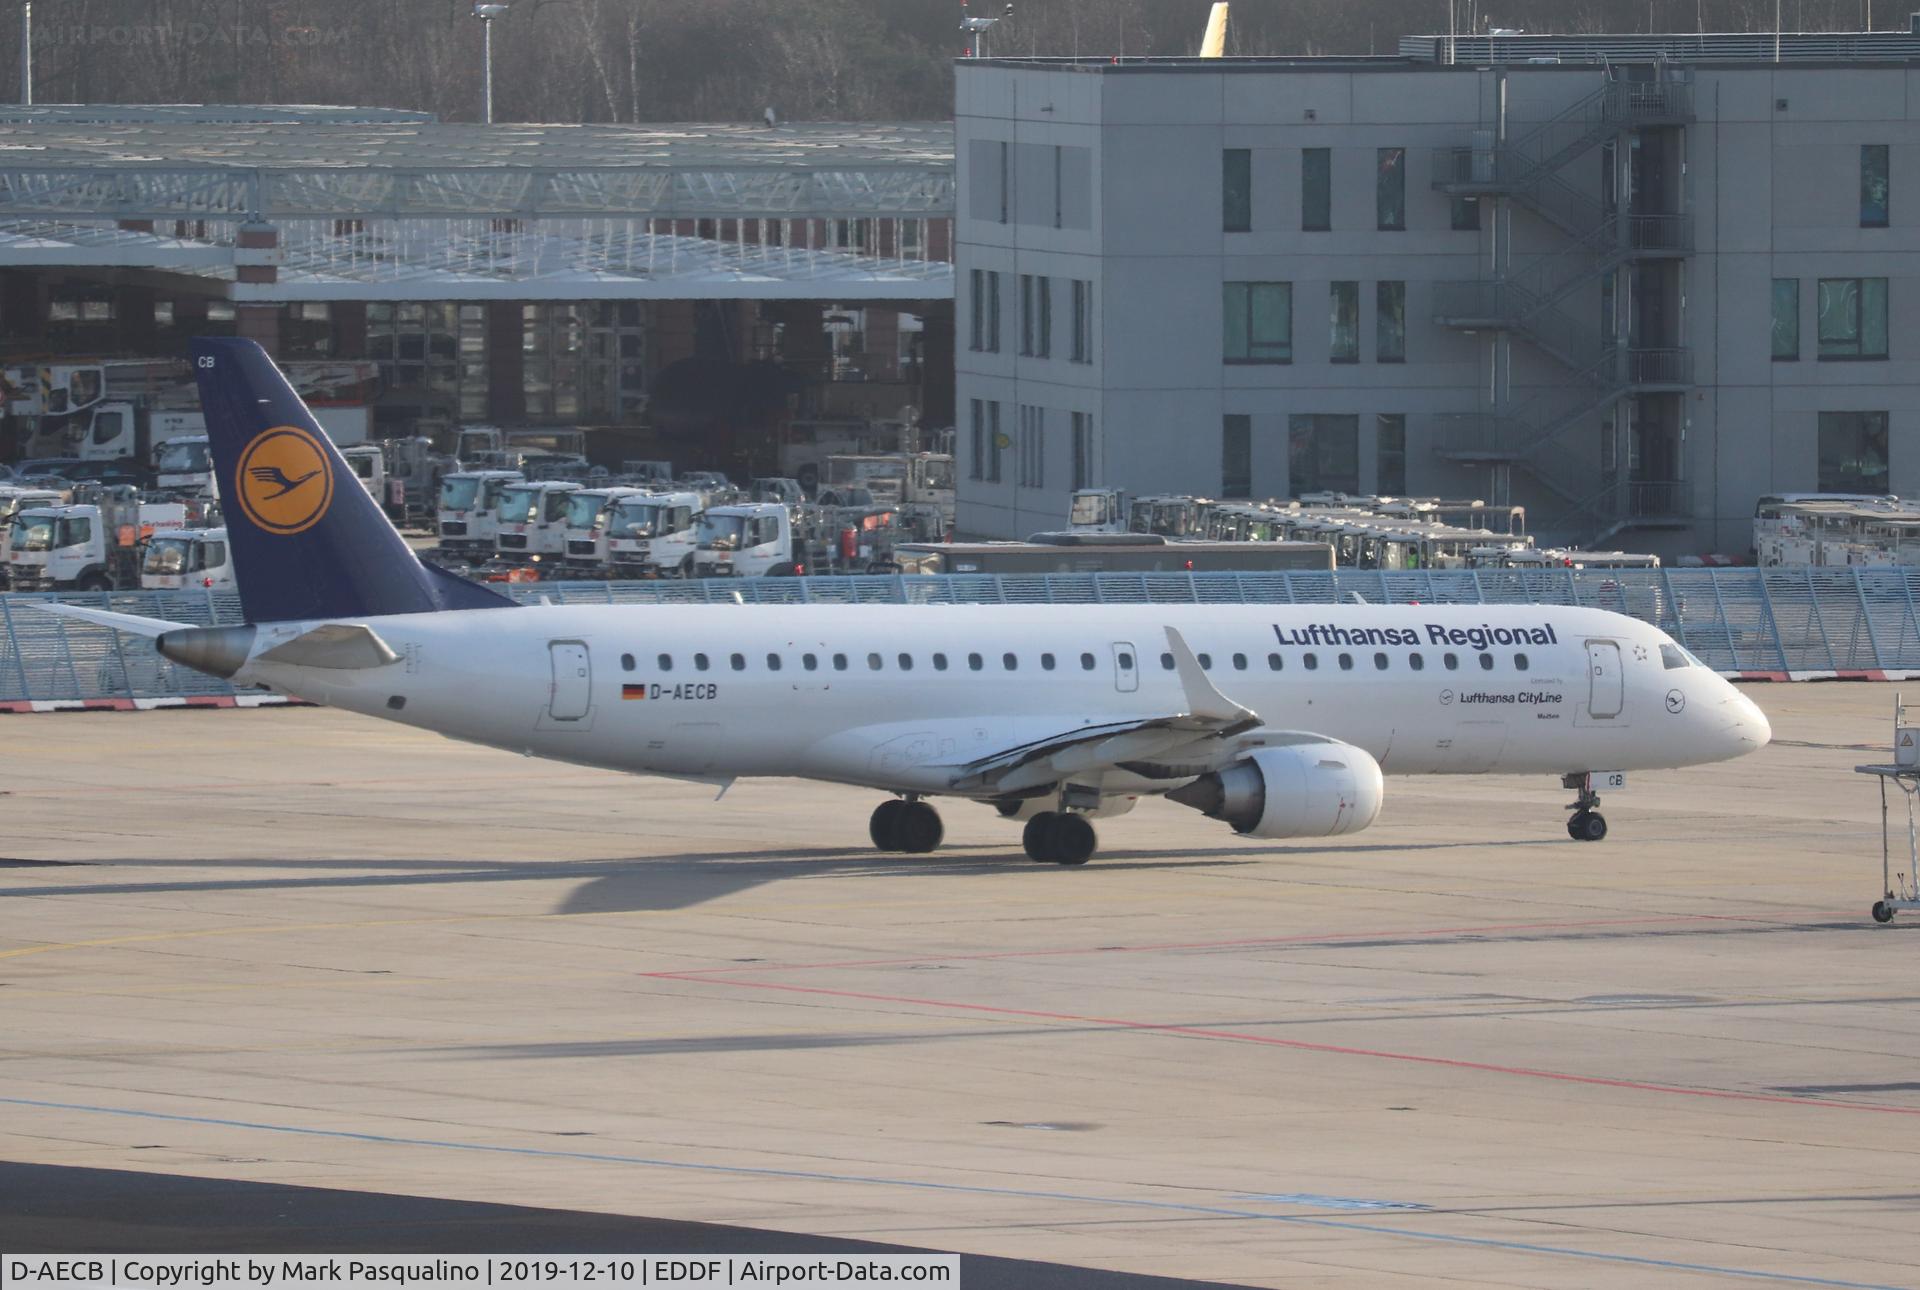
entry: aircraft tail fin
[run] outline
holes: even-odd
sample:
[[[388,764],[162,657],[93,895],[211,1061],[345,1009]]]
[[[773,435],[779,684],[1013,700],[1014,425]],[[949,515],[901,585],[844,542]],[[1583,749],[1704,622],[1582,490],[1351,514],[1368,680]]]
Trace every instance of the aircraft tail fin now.
[[[230,338],[196,338],[192,344],[193,360],[244,613],[249,622],[331,619],[513,606],[512,601],[484,587],[424,565],[408,547],[270,358],[254,341]]]

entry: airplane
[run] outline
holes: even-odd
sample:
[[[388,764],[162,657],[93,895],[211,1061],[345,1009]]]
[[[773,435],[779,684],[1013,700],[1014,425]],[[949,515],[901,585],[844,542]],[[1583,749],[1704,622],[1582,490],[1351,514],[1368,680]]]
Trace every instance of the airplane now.
[[[1164,796],[1255,840],[1352,835],[1376,822],[1388,774],[1554,774],[1577,793],[1567,831],[1579,841],[1607,836],[1598,796],[1632,772],[1674,769],[1738,757],[1766,745],[1772,732],[1760,708],[1657,628],[1609,611],[1567,606],[1459,604],[743,605],[523,605],[418,560],[263,350],[247,339],[196,339],[194,360],[246,623],[208,628],[50,602],[46,611],[152,638],[160,655],[211,675],[496,748],[594,767],[728,785],[740,777],[794,776],[879,790],[868,838],[883,852],[930,853],[945,836],[935,800],[981,802],[1023,827],[1023,849],[1035,861],[1083,865],[1098,848],[1092,820],[1123,815],[1143,797]]]

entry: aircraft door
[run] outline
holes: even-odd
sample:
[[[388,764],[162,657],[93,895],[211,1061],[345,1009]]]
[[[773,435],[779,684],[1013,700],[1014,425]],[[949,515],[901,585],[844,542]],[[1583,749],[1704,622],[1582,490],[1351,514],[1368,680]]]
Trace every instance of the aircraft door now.
[[[1126,642],[1114,642],[1111,647],[1114,663],[1115,686],[1118,691],[1128,693],[1136,692],[1139,687],[1139,671],[1138,656],[1133,644]]]
[[[584,643],[576,641],[550,641],[552,681],[548,716],[557,721],[578,721],[587,716],[591,703],[591,668],[588,648]]]
[[[1588,640],[1586,644],[1589,667],[1590,687],[1589,716],[1598,719],[1619,717],[1623,707],[1624,687],[1620,650],[1617,642],[1609,640]]]

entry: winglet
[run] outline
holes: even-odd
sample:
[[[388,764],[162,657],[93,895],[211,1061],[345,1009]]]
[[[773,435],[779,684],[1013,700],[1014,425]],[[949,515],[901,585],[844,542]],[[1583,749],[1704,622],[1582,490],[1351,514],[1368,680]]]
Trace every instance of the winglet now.
[[[1203,37],[1199,57],[1219,59],[1224,56],[1225,39],[1228,21],[1229,4],[1225,2],[1213,4]]]
[[[1176,666],[1176,673],[1182,685],[1189,715],[1216,722],[1225,722],[1242,729],[1251,728],[1262,724],[1259,715],[1228,698],[1214,685],[1179,631],[1168,625],[1165,631]]]

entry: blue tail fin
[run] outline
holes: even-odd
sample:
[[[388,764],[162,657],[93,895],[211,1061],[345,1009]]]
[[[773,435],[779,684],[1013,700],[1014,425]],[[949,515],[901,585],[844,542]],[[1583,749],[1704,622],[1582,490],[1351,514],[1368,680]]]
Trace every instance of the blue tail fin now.
[[[486,588],[420,563],[266,353],[250,339],[196,338],[192,343],[194,363],[243,609],[249,622],[348,618],[513,606],[513,602]]]

